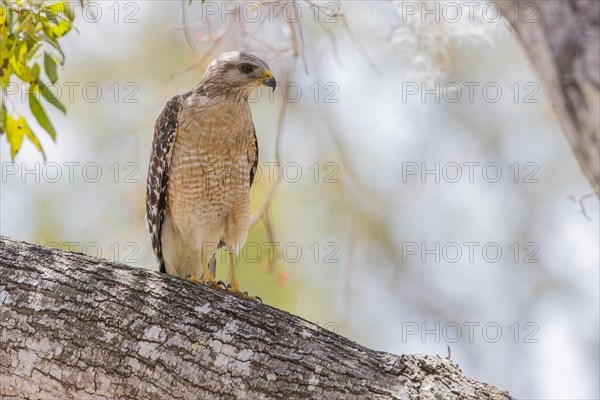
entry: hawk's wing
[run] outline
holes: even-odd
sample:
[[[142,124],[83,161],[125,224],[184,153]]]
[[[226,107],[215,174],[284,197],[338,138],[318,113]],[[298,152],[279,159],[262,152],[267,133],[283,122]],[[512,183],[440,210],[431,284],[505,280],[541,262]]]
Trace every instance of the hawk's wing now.
[[[253,142],[251,142],[251,146],[255,147],[254,148],[254,160],[252,165],[250,169],[250,187],[252,186],[256,172],[257,169],[259,152],[258,145],[255,128],[253,123]]]
[[[173,146],[178,126],[180,112],[182,107],[183,97],[179,95],[169,101],[158,118],[155,125],[152,149],[147,179],[146,204],[146,223],[151,235],[152,246],[160,266],[160,272],[166,272],[162,251],[161,235],[165,209],[167,205],[167,190],[169,170]]]

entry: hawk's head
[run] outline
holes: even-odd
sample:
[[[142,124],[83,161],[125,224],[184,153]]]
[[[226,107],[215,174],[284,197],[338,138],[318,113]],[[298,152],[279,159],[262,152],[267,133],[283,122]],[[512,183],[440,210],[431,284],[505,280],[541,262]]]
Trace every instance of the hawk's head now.
[[[232,90],[241,92],[249,95],[251,91],[262,85],[270,87],[274,90],[276,85],[276,81],[267,64],[259,58],[251,54],[238,51],[233,51],[220,54],[208,66],[203,78],[203,83],[222,85],[222,89],[226,91]]]

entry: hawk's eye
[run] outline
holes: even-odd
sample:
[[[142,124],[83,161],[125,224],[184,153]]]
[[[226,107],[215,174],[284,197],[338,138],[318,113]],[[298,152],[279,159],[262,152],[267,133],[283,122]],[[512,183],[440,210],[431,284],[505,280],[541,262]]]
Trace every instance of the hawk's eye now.
[[[253,69],[252,65],[248,64],[242,64],[239,68],[240,71],[244,74],[248,74],[252,72],[253,70]]]

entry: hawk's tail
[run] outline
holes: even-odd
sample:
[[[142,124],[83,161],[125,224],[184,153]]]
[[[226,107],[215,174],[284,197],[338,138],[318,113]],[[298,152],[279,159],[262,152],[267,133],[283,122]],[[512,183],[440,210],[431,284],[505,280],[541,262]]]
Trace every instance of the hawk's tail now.
[[[209,262],[209,269],[213,277],[216,277],[216,253],[215,253]],[[217,246],[217,251],[222,247],[225,245],[225,244],[222,238]]]
[[[213,256],[209,262],[209,269],[213,277],[217,276],[216,275],[216,255],[213,255]]]
[[[213,277],[217,276],[216,275],[216,253],[215,253],[209,262],[209,269]],[[164,260],[161,253],[160,260],[159,271],[162,273],[166,273],[166,269],[164,261]],[[223,242],[222,238],[217,247],[217,250],[224,246],[224,240]]]

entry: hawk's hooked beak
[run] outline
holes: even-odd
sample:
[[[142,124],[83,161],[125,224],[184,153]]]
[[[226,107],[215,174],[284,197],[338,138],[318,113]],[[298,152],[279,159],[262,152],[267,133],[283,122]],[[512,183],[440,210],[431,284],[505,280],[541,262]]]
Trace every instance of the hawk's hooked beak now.
[[[265,70],[265,76],[263,82],[264,85],[272,88],[273,92],[275,89],[276,85],[276,81],[273,75],[269,70]]]

